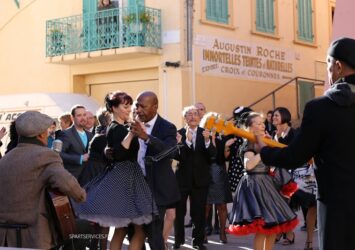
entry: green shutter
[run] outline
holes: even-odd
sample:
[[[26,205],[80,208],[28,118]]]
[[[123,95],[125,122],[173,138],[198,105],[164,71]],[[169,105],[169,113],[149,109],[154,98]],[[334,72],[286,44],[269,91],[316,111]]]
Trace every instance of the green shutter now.
[[[220,4],[219,9],[220,9],[219,22],[228,24],[228,0],[220,0]]]
[[[298,6],[297,4],[298,12],[298,39],[308,42],[313,42],[314,40],[313,27],[313,15],[312,4],[312,0],[298,0]]]
[[[84,51],[91,51],[96,50],[98,45],[96,44],[98,43],[97,38],[96,16],[98,4],[98,0],[83,0],[83,43]]]
[[[206,18],[207,20],[215,22],[228,24],[229,23],[228,4],[228,0],[206,0]]]
[[[17,8],[20,8],[20,0],[14,0],[15,4],[16,4]]]
[[[261,32],[270,33],[275,33],[274,4],[274,0],[256,0],[256,30]]]
[[[145,1],[143,0],[129,0],[128,3],[128,7],[144,6],[145,5]]]

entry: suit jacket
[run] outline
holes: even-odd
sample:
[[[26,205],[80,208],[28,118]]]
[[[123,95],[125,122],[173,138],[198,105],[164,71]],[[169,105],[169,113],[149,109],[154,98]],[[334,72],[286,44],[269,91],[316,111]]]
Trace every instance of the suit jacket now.
[[[350,82],[350,84],[340,82],[327,91],[324,96],[315,99],[307,103],[304,111],[302,123],[298,133],[288,147],[280,149],[266,147],[261,150],[261,159],[266,164],[280,167],[297,168],[314,156],[315,166],[316,164],[315,172],[318,185],[319,199],[325,204],[327,211],[326,217],[325,240],[326,240],[324,249],[348,249],[352,243],[355,233],[353,226],[355,223],[355,194],[354,190],[355,170],[354,144],[355,138],[355,75],[343,78],[342,81]]]
[[[154,196],[155,201],[158,206],[166,206],[178,202],[180,199],[180,194],[177,183],[175,175],[172,169],[172,157],[168,157],[158,162],[153,163],[153,167],[146,163],[147,180]],[[176,138],[176,129],[175,125],[169,122],[158,115],[157,119],[152,130],[147,146],[146,156],[154,156],[159,153],[169,148],[176,146],[177,143]]]
[[[59,155],[43,145],[38,145],[31,143],[20,143],[0,160],[0,198],[1,202],[0,211],[0,223],[8,223],[27,224],[30,226],[26,229],[22,229],[22,247],[28,248],[45,249],[49,249],[54,246],[54,242],[51,222],[47,208],[45,197],[45,188],[49,187],[57,189],[63,193],[77,199],[85,193],[76,180],[68,171],[64,169],[62,160]],[[16,247],[16,234],[14,229],[8,229],[0,228],[0,246],[4,246],[6,240],[10,247]]]
[[[64,166],[70,173],[78,179],[83,169],[87,165],[84,162],[80,164],[81,155],[88,153],[88,146],[93,136],[90,132],[84,130],[87,136],[88,140],[88,145],[83,145],[82,141],[74,125],[71,126],[71,127],[65,130],[59,135],[59,139],[62,140],[63,144],[62,150],[60,154],[63,160]]]
[[[176,174],[179,186],[183,190],[190,189],[193,187],[207,187],[210,183],[211,178],[209,168],[211,163],[211,159],[216,157],[216,149],[213,145],[211,140],[209,147],[207,149],[205,143],[202,133],[204,129],[199,127],[198,126],[196,137],[196,144],[194,149],[191,144],[191,149],[186,143],[186,130],[187,129],[183,128],[178,131],[182,136],[182,147],[176,157],[179,162],[178,167]]]

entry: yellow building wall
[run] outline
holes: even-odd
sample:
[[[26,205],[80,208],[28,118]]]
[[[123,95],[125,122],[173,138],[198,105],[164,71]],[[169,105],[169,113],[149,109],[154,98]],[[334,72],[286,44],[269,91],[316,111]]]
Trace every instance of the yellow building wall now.
[[[35,92],[70,92],[70,87],[69,66],[65,65],[56,65],[46,63],[45,50],[46,46],[45,31],[45,27],[46,20],[81,13],[81,1],[63,0],[51,0],[50,2],[45,0],[20,0],[21,7],[18,10],[14,2],[15,1],[5,0],[0,2],[0,66],[1,70],[0,79],[0,84],[1,94]]]
[[[194,59],[191,63],[186,61],[186,1],[172,1],[150,0],[145,1],[146,6],[161,9],[162,17],[163,38],[175,34],[175,42],[165,43],[159,53],[141,54],[132,52],[130,56],[101,56],[93,60],[75,61],[75,55],[66,56],[50,63],[45,56],[45,22],[51,19],[82,14],[82,1],[64,0],[40,0],[21,0],[21,9],[17,8],[12,0],[5,0],[0,2],[0,94],[40,92],[63,92],[86,93],[93,96],[99,103],[103,104],[103,97],[107,92],[117,89],[126,91],[133,96],[147,88],[157,92],[160,101],[159,112],[177,125],[182,127],[181,111],[183,107],[198,101],[204,102],[208,109],[229,115],[234,107],[241,105],[248,105],[283,84],[279,82],[247,80],[234,77],[217,76],[203,73],[199,70],[201,56],[199,46],[195,40],[193,49]],[[294,0],[276,0],[278,8],[277,15],[278,37],[274,38],[259,35],[252,33],[253,15],[252,0],[229,0],[233,3],[231,28],[202,22],[204,0],[194,0],[193,37],[208,36],[223,39],[248,42],[255,45],[267,46],[294,51],[294,76],[325,80],[324,62],[330,35],[329,0],[315,0],[316,46],[301,45],[294,42]],[[294,84],[278,93],[276,105],[289,107],[295,115],[295,101]],[[256,106],[256,110],[265,112],[271,108],[272,100],[269,98]],[[166,62],[180,62],[180,67],[174,68],[164,66]],[[323,93],[320,89],[316,89],[317,96]]]
[[[293,63],[294,77],[303,77],[321,80],[325,80],[326,76],[325,72],[326,68],[325,62],[326,54],[329,43],[329,32],[331,25],[329,15],[329,5],[328,1],[320,0],[315,0],[315,29],[316,41],[314,46],[306,45],[295,43],[294,10],[295,1],[291,0],[278,0],[274,2],[277,4],[276,22],[278,33],[277,37],[270,37],[254,33],[252,28],[254,21],[253,6],[252,2],[256,0],[246,1],[238,0],[233,2],[233,8],[231,12],[232,24],[228,27],[212,23],[204,22],[205,0],[199,0],[195,2],[195,36],[199,35],[203,37],[212,37],[218,39],[224,39],[237,42],[241,41],[256,45],[278,48],[290,51],[294,53]],[[196,101],[204,102],[209,110],[217,111],[230,116],[234,107],[242,105],[247,106],[270,92],[288,80],[287,78],[282,82],[248,80],[240,78],[220,76],[203,73],[199,70],[196,70]],[[291,110],[293,117],[296,117],[296,100],[295,85],[293,84],[276,93],[276,106],[285,106]],[[255,110],[265,112],[272,108],[272,98],[270,97],[253,107]],[[197,69],[201,67],[200,62],[202,56],[200,52],[200,46],[195,41],[194,48],[195,57],[194,64]],[[318,86],[315,92],[318,96],[323,93]]]

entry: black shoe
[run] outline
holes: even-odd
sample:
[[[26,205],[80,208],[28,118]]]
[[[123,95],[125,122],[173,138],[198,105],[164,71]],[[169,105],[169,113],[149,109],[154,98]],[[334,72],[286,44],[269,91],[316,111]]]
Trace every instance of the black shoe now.
[[[173,249],[179,249],[181,245],[182,244],[176,243],[173,244]]]
[[[207,250],[207,247],[202,244],[200,245],[193,245],[193,249],[203,250]]]
[[[214,234],[220,234],[220,229],[218,228],[214,228],[213,232],[214,230]]]
[[[210,227],[205,227],[205,233],[208,237],[209,236],[212,234],[212,228]]]

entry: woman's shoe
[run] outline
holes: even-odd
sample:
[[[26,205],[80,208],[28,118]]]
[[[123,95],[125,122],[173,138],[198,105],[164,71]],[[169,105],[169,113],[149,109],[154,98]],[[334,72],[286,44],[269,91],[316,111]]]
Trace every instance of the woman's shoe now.
[[[208,240],[206,234],[204,237],[204,241],[203,242],[204,244],[208,244]]]
[[[312,241],[308,242],[307,243],[306,241],[304,250],[313,250],[312,243]]]
[[[279,233],[281,234],[277,234],[275,239],[275,243],[279,242],[283,236],[284,239],[285,237],[283,233]]]
[[[227,243],[227,239],[226,234],[225,232],[220,232],[220,241],[219,242],[223,244],[226,244]]]
[[[282,245],[289,245],[294,244],[295,240],[295,234],[293,231],[292,235],[293,235],[292,239],[289,239],[286,234],[286,237],[285,237],[283,242]]]

